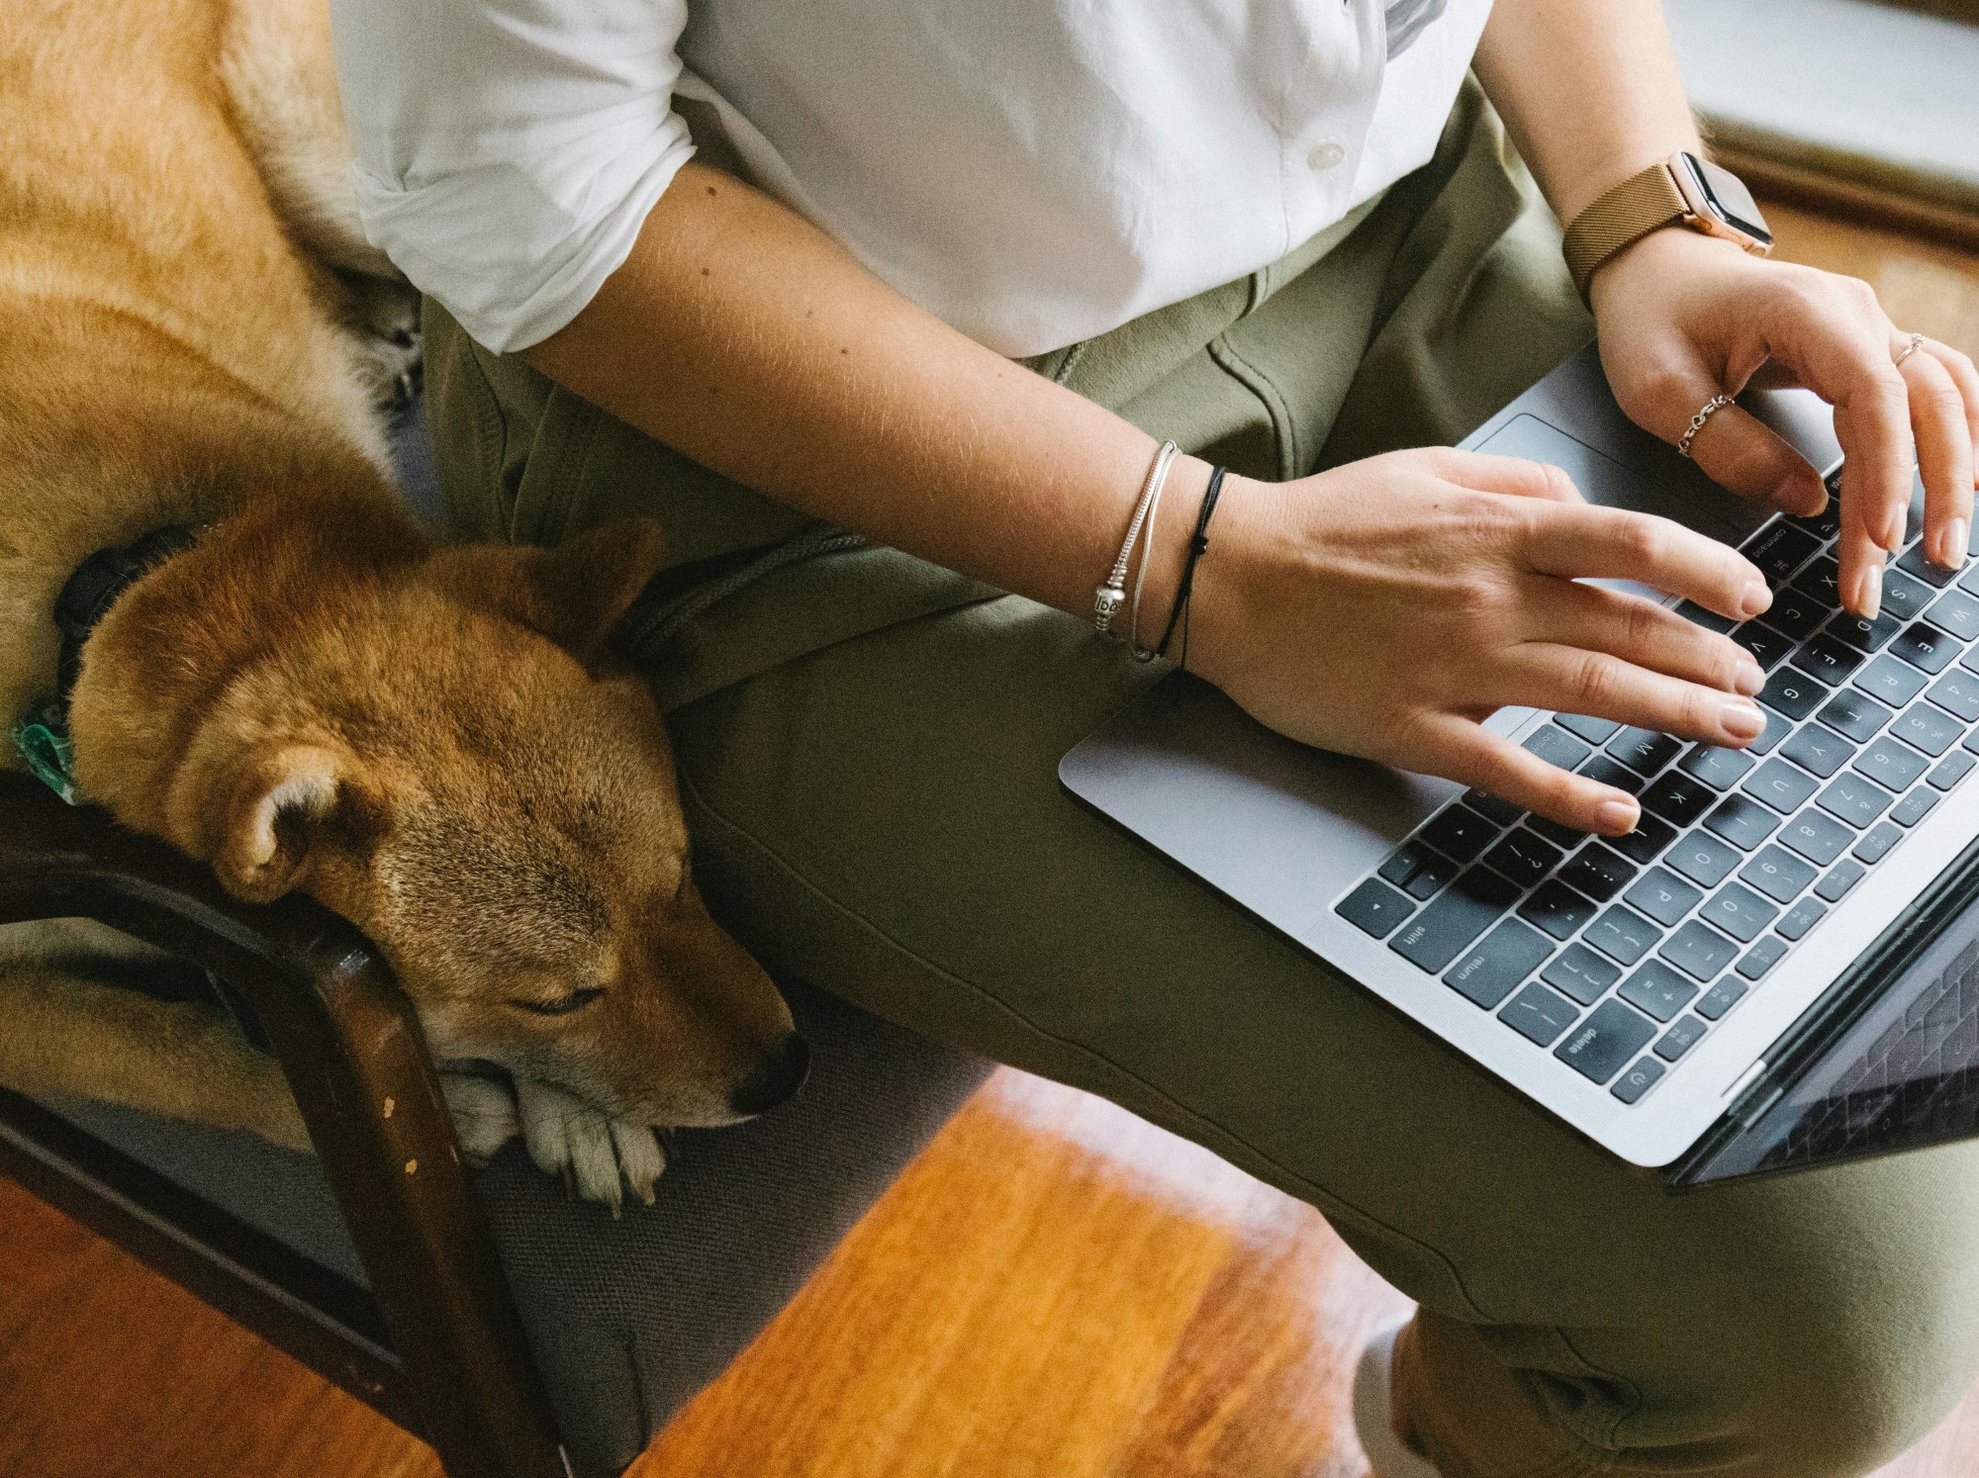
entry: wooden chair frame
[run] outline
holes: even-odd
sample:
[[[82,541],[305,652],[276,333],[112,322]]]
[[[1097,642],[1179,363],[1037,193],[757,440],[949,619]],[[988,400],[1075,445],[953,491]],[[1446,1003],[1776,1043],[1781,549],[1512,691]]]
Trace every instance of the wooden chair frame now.
[[[0,923],[84,916],[195,961],[227,981],[258,1016],[289,1082],[370,1285],[368,1294],[21,1096],[0,1091],[0,1169],[431,1443],[451,1478],[569,1478],[571,1470],[489,1230],[470,1192],[447,1109],[412,1006],[373,947],[349,924],[306,898],[253,907],[228,896],[204,868],[164,845],[120,829],[102,811],[68,807],[26,776],[0,773]]]

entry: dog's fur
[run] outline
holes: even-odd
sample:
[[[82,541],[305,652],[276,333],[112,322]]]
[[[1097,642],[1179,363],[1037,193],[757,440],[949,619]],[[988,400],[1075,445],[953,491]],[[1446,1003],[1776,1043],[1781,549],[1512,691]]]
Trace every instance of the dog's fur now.
[[[224,887],[251,901],[302,889],[353,921],[378,943],[413,999],[437,1058],[492,1061],[513,1076],[523,1129],[540,1164],[573,1173],[582,1193],[617,1205],[621,1173],[645,1197],[664,1160],[649,1126],[723,1124],[795,1085],[789,1013],[762,970],[709,918],[692,881],[666,733],[644,682],[605,653],[604,637],[660,561],[657,530],[642,522],[596,531],[557,551],[430,546],[389,486],[380,393],[407,371],[412,297],[357,229],[322,0],[10,0],[0,35],[0,720],[8,724],[55,685],[54,596],[84,557],[169,524],[199,529],[198,541],[123,594],[89,639],[71,713],[80,792],[124,822],[210,863]],[[112,978],[160,962],[110,932],[73,922],[0,932],[0,1082],[34,1093],[78,1094],[308,1142],[278,1071],[240,1045],[215,1009],[114,989]],[[463,1144],[483,1155],[518,1127],[517,1103],[499,1081],[449,1080]]]

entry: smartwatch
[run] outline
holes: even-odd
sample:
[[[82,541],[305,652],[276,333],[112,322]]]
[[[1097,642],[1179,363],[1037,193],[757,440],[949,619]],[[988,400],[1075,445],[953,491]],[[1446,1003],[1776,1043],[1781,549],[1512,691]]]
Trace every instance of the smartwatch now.
[[[1705,234],[1732,240],[1748,251],[1763,256],[1771,251],[1774,238],[1749,190],[1735,174],[1688,151],[1680,151],[1615,186],[1582,211],[1565,231],[1564,252],[1577,290],[1585,302],[1592,274],[1611,257],[1644,236],[1663,227],[1680,223]]]

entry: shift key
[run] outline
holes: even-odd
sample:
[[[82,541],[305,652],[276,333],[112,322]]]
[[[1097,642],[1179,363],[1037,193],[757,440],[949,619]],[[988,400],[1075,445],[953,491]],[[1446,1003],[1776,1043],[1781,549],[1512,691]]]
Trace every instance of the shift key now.
[[[1599,1085],[1607,1083],[1623,1070],[1659,1031],[1648,1018],[1620,1002],[1611,1000],[1594,1011],[1556,1050],[1554,1055]]]
[[[1522,890],[1486,869],[1475,866],[1464,873],[1432,903],[1409,921],[1390,942],[1390,947],[1428,973],[1438,974],[1517,900]]]

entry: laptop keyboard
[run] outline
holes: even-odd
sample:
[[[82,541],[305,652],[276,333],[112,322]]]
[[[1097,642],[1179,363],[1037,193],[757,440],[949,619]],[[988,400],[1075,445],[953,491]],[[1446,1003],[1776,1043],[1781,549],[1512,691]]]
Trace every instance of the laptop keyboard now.
[[[1840,609],[1836,582],[1837,480],[1827,512],[1818,519],[1776,518],[1741,547],[1775,590],[1766,614],[1740,624],[1686,602],[1679,613],[1737,640],[1769,675],[1759,697],[1768,727],[1746,750],[1721,749],[1589,717],[1556,713],[1523,742],[1535,755],[1637,795],[1643,816],[1630,836],[1596,839],[1474,790],[1444,806],[1334,906],[1339,915],[1625,1104],[1637,1103],[1775,968],[1979,761],[1979,561],[1951,573],[1924,558],[1914,513],[1905,548],[1885,577],[1882,612],[1872,623]]]

